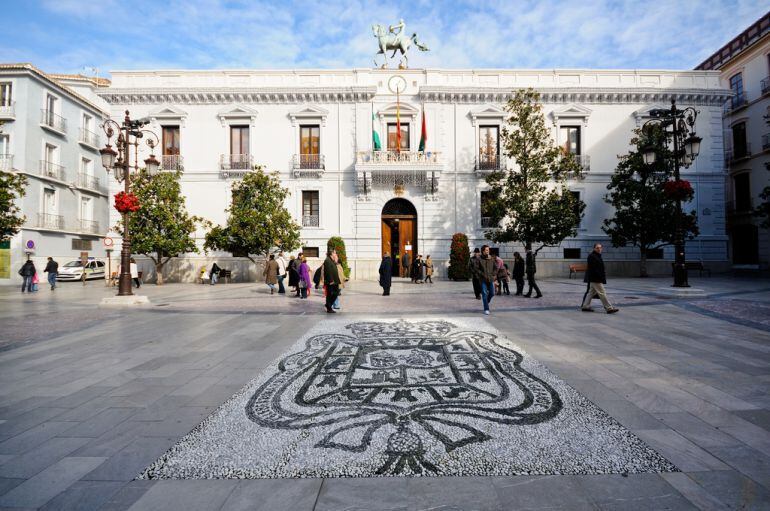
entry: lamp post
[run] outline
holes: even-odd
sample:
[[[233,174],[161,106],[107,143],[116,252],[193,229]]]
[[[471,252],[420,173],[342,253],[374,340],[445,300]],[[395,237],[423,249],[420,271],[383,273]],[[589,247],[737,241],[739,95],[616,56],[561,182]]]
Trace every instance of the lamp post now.
[[[113,171],[115,179],[119,182],[123,182],[125,194],[130,194],[131,171],[139,172],[138,147],[141,139],[147,134],[151,135],[155,140],[151,138],[147,140],[147,144],[150,148],[151,154],[144,162],[147,172],[153,175],[158,172],[159,163],[152,153],[153,149],[159,142],[158,137],[152,131],[141,129],[150,122],[147,118],[132,120],[127,109],[123,122],[119,124],[111,119],[106,120],[102,126],[108,138],[106,146],[100,150],[103,166],[107,172]],[[130,260],[131,256],[131,242],[129,226],[129,211],[122,211],[123,229],[118,296],[129,296],[133,295],[131,283]],[[111,138],[118,132],[116,143],[117,151],[110,146]],[[134,155],[132,164],[131,151],[134,147]]]
[[[656,125],[660,128],[663,137],[658,141],[648,140],[642,150],[643,161],[647,165],[655,164],[657,149],[667,149],[671,151],[671,164],[673,168],[674,180],[677,184],[677,212],[675,222],[675,247],[674,280],[673,287],[689,287],[687,272],[685,265],[685,247],[683,227],[682,197],[678,186],[681,181],[680,176],[680,166],[688,168],[698,156],[702,139],[695,134],[695,121],[699,112],[691,107],[679,110],[676,106],[676,100],[671,98],[671,109],[654,109],[650,111],[651,119],[644,124],[643,129],[649,137],[649,127]]]

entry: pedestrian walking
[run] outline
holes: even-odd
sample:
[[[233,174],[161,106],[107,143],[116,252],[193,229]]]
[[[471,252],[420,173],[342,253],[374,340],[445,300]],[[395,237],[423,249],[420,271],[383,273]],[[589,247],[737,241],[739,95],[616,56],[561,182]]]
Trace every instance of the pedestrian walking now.
[[[311,285],[310,269],[303,254],[300,254],[297,259],[300,263],[298,269],[298,280],[297,287],[300,293],[300,298],[305,299],[307,298]]]
[[[296,294],[295,296],[299,297],[301,293],[300,294],[299,281],[299,266],[301,265],[303,257],[302,253],[299,253],[297,257],[291,256],[289,261],[288,268],[289,279],[288,284],[290,288],[294,288],[293,290]]]
[[[43,272],[47,273],[47,279],[52,291],[54,291],[56,286],[56,281],[58,274],[58,263],[52,257],[48,257],[46,266]]]
[[[410,257],[407,251],[401,256],[401,276],[406,277],[410,275],[411,263]]]
[[[333,257],[337,270],[340,280],[339,289],[335,300],[332,306],[335,310],[341,310],[340,297],[342,294],[342,290],[344,289],[346,280],[343,267],[339,260],[339,257],[335,250]]]
[[[433,263],[430,255],[427,255],[424,263],[425,267],[425,282],[433,283],[432,278],[433,273],[434,269]]]
[[[332,255],[337,253],[333,250],[328,252],[323,264],[322,276],[326,293],[325,307],[327,313],[335,313],[336,311],[331,307],[336,300],[339,290],[339,286],[341,282],[337,267]]]
[[[379,269],[379,284],[383,289],[383,296],[389,296],[392,280],[392,261],[390,255],[386,252],[383,256]]]
[[[275,254],[270,254],[268,259],[265,264],[265,267],[263,271],[263,275],[265,278],[265,282],[270,289],[270,294],[273,295],[276,290],[276,286],[278,282],[278,275],[279,269],[278,264],[275,259]]]
[[[481,286],[479,281],[474,270],[477,261],[480,257],[480,250],[477,246],[474,250],[473,255],[470,260],[470,267],[474,292],[476,299],[481,299]]]
[[[525,268],[528,286],[529,287],[528,292],[524,296],[530,298],[534,288],[536,295],[534,298],[540,298],[543,296],[535,280],[536,268],[536,256],[530,248],[526,250]]]
[[[33,278],[36,273],[36,269],[34,263],[28,259],[22,266],[17,273],[23,278],[21,292],[32,292],[32,282]]]
[[[499,294],[510,295],[509,285],[508,284],[510,275],[508,269],[508,267],[501,258],[497,257],[497,264],[498,272],[497,277]]]
[[[285,288],[283,282],[286,277],[287,273],[287,264],[283,256],[283,252],[281,250],[275,260],[278,266],[278,274],[277,278],[278,284],[278,294],[285,294]]]
[[[524,282],[525,268],[525,264],[524,260],[518,252],[514,252],[514,263],[512,275],[513,278],[516,283],[516,296],[522,296],[523,292]]]
[[[422,259],[422,254],[418,255],[413,264],[413,275],[412,273],[413,282],[419,284],[423,283],[423,275],[424,263]]]
[[[215,285],[218,279],[221,269],[217,264],[215,261],[212,266],[211,270],[209,273],[210,281],[210,285]]]
[[[594,296],[598,296],[608,314],[616,313],[619,309],[612,306],[607,297],[604,287],[606,283],[606,274],[603,260],[601,255],[603,248],[601,243],[596,243],[592,251],[587,258],[587,268],[584,278],[584,282],[588,284],[589,290],[581,306],[581,310],[585,312],[594,312],[590,305]]]
[[[134,258],[130,258],[130,271],[131,277],[133,281],[137,288],[141,287],[141,281],[139,277],[138,267],[136,262],[135,262]]]
[[[479,258],[474,258],[474,272],[481,286],[481,293],[483,308],[483,312],[486,316],[490,314],[490,305],[495,293],[494,283],[497,278],[497,271],[496,258],[490,255],[489,245],[484,245],[481,249]]]

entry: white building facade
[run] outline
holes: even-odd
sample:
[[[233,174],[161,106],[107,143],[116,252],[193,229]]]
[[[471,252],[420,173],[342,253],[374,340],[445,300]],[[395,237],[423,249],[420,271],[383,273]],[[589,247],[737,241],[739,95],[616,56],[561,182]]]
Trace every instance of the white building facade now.
[[[347,70],[222,71],[113,71],[111,85],[98,91],[116,121],[129,109],[133,118],[150,117],[150,127],[161,139],[163,168],[183,168],[182,186],[189,212],[224,225],[232,184],[255,164],[278,173],[291,194],[285,203],[302,227],[303,252],[322,256],[329,236],[343,237],[355,279],[374,279],[384,251],[431,255],[443,278],[453,233],[466,233],[473,247],[489,242],[483,236],[491,222],[482,212],[487,172],[515,164],[501,155],[499,138],[505,119],[503,107],[514,90],[532,87],[540,92],[555,142],[576,155],[585,171],[582,179],[570,181],[569,186],[587,205],[576,237],[540,251],[539,274],[566,275],[568,265],[584,259],[596,241],[608,242],[600,226],[613,212],[603,199],[620,154],[628,151],[632,130],[647,120],[650,109],[667,106],[674,97],[679,107],[692,106],[698,110],[697,134],[704,138],[699,159],[682,173],[695,187],[695,200],[685,208],[697,210],[701,236],[687,244],[688,260],[702,260],[717,271],[727,265],[724,198],[725,174],[721,108],[728,95],[716,71],[514,70],[355,69]],[[169,266],[170,278],[192,281],[200,269],[215,260],[240,268],[227,254],[187,254]],[[638,247],[608,248],[604,255],[611,273],[638,274]],[[663,250],[651,271],[670,272],[671,250]],[[507,244],[496,247],[506,260],[522,246]],[[418,151],[424,115],[427,137],[425,151]],[[400,151],[395,151],[398,112],[402,132]],[[382,151],[374,151],[373,130],[381,138]],[[397,96],[393,91],[397,81],[405,89]],[[119,191],[113,181],[111,193]],[[111,225],[118,219],[112,211]]]
[[[64,84],[67,79],[84,89],[92,89],[95,84],[73,77],[55,78],[28,64],[4,64],[0,69],[0,170],[24,175],[27,180],[26,195],[18,202],[26,219],[21,231],[11,240],[0,245],[0,285],[21,283],[17,272],[29,254],[36,264],[41,281],[46,279],[43,270],[47,256],[53,256],[60,264],[80,258],[81,253],[88,252],[88,256],[105,257],[103,238],[108,229],[109,207],[108,185],[101,168],[99,150],[104,144],[99,126],[109,114],[97,104],[100,100],[95,96],[88,98]]]

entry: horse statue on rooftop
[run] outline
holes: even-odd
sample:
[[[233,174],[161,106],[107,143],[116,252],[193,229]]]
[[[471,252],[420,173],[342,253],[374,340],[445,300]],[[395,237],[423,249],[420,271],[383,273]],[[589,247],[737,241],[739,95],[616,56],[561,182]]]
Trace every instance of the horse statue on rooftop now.
[[[407,53],[412,43],[421,51],[430,51],[427,46],[419,42],[417,34],[413,33],[411,37],[407,37],[404,31],[405,24],[403,20],[400,20],[398,25],[387,27],[380,24],[376,24],[372,26],[374,36],[378,39],[379,50],[374,57],[374,64],[378,67],[377,56],[383,54],[384,61],[380,68],[387,68],[387,50],[393,50],[392,59],[399,50],[403,59],[399,63],[399,69],[404,69],[408,68],[408,60]]]

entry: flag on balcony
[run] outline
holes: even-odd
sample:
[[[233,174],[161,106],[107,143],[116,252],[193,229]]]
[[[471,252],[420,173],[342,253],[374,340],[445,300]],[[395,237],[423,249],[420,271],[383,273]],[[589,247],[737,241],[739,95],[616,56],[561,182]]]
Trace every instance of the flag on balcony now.
[[[396,153],[400,153],[402,138],[400,119],[400,103],[398,99],[398,94],[397,94],[396,117]]]
[[[422,119],[421,134],[418,151],[424,152],[427,138],[427,134],[426,123],[424,107],[422,113]]]
[[[372,126],[373,148],[374,151],[380,151],[382,147],[380,138],[378,133],[375,128],[375,122],[376,118],[374,113],[372,113]]]

